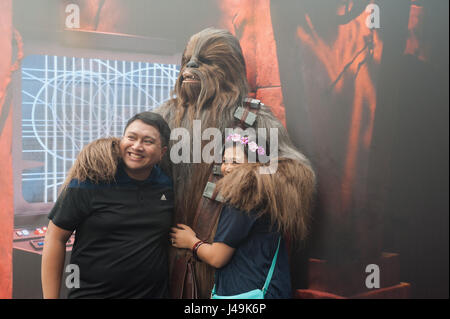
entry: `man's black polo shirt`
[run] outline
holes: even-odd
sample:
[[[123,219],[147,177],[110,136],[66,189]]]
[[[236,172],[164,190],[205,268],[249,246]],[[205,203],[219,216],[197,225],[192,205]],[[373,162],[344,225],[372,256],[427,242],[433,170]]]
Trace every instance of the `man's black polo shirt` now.
[[[78,265],[80,272],[80,288],[71,288],[68,298],[168,298],[168,241],[173,211],[173,187],[170,178],[164,174],[158,166],[154,166],[148,179],[144,181],[132,180],[120,165],[114,182],[106,184],[95,184],[89,181],[82,182],[72,180],[65,194],[59,197],[49,216],[55,225],[67,230],[77,230],[70,263]]]

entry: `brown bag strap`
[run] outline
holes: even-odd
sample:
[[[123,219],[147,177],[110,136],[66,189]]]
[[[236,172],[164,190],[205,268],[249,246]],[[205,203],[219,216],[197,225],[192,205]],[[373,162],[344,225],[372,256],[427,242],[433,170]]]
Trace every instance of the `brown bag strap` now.
[[[185,299],[198,299],[199,297],[197,285],[197,280],[195,270],[195,261],[188,261],[187,266],[186,275],[183,287],[183,294],[182,298]]]
[[[188,267],[187,266],[188,262],[185,255],[176,255],[174,259],[173,267],[171,273],[169,285],[169,289],[171,294],[171,298],[175,299],[179,299],[183,298],[183,292],[185,285],[186,276]]]
[[[242,105],[237,107],[233,115],[236,121],[236,126],[243,128],[250,127],[254,125],[256,121],[258,111],[264,104],[259,100],[251,98],[245,98]]]
[[[212,164],[211,171],[208,182],[205,186],[205,191],[199,202],[193,223],[193,230],[195,231],[198,238],[204,241],[208,241],[209,240],[220,213],[223,206],[223,199],[215,188],[215,184],[221,177],[219,165]],[[235,119],[238,120],[236,124],[242,128],[253,126],[256,121],[257,114],[263,103],[259,100],[251,98],[245,98],[242,105],[237,107],[234,114]],[[201,225],[197,222],[201,220]]]
[[[220,214],[221,210],[223,206],[223,202],[219,198],[220,196],[214,188],[212,191],[209,195],[204,193],[200,200],[194,219],[193,224],[193,230],[195,231],[198,238],[204,241],[209,241],[214,227]],[[208,182],[204,189],[208,189],[212,185],[213,188],[216,182],[220,179],[221,175],[217,175],[221,172],[220,171],[212,167]],[[197,222],[201,219],[201,223]]]

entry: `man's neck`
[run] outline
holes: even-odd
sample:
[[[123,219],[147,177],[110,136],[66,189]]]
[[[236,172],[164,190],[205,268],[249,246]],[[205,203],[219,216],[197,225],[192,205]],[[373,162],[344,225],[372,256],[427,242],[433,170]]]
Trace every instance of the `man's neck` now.
[[[126,167],[124,167],[124,170],[127,175],[132,179],[139,181],[143,181],[147,179],[150,175],[152,171],[153,167],[140,171],[134,171],[130,170]]]

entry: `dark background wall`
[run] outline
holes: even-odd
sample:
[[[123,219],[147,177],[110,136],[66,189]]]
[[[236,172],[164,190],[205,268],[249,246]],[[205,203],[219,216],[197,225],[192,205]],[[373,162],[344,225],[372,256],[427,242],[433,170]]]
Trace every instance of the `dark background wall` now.
[[[411,283],[413,298],[448,297],[448,43],[448,1],[374,1],[380,8],[380,27],[375,34],[356,28],[358,17],[363,14],[368,1],[353,1],[353,8],[346,14],[337,12],[343,1],[301,1],[297,2],[271,1],[273,27],[276,38],[288,128],[299,146],[306,150],[316,167],[319,177],[319,193],[315,214],[314,233],[309,247],[310,255],[331,260],[338,264],[360,259],[370,260],[379,250],[400,253],[400,280]],[[357,143],[359,148],[352,170],[356,173],[350,188],[346,183],[345,174],[351,151],[350,145],[359,94],[365,94],[366,98],[361,105]],[[326,58],[335,66],[341,61],[334,79],[326,71]],[[361,51],[370,36],[373,42],[373,53]],[[356,46],[347,58],[335,58],[332,54],[345,53],[351,45]],[[372,120],[372,136],[369,144],[363,139]],[[319,59],[325,50],[330,50],[323,59]],[[299,42],[299,29],[305,30]],[[377,62],[377,50],[382,52]],[[367,93],[372,87],[374,96]],[[347,196],[351,198],[347,203],[343,199]],[[317,51],[310,51],[314,44]],[[364,76],[364,67],[368,75]]]

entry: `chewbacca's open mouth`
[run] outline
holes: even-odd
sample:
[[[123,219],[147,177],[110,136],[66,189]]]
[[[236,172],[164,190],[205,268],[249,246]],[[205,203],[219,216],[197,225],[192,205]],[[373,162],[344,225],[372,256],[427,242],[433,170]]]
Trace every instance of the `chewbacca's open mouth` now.
[[[200,80],[197,76],[187,71],[183,72],[183,83],[188,83],[199,82]]]

